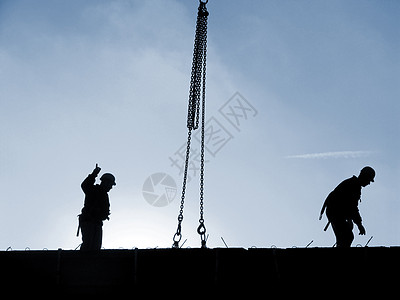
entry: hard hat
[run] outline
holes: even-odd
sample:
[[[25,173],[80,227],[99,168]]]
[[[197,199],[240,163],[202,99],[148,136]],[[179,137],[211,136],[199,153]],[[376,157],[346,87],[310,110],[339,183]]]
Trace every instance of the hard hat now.
[[[110,181],[111,183],[112,181],[112,185],[116,185],[115,180],[114,174],[113,176],[111,173],[104,173],[101,177],[100,179],[101,181],[106,180]]]
[[[374,182],[375,172],[373,168],[368,166],[364,167],[360,172],[360,176],[364,176],[368,178],[373,182]]]

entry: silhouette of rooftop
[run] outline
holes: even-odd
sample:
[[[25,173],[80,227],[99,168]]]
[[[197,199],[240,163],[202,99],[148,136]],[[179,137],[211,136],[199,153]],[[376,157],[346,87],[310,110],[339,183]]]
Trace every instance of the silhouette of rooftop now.
[[[233,295],[238,292],[247,293],[268,293],[290,296],[300,293],[319,293],[329,287],[329,294],[343,290],[356,293],[370,291],[375,288],[379,293],[394,291],[397,286],[390,284],[398,280],[400,247],[357,247],[348,249],[330,248],[259,248],[169,249],[102,250],[91,254],[72,250],[26,251],[0,251],[0,263],[2,267],[2,289],[4,296],[8,291],[13,295],[31,296],[36,295],[104,296],[129,295],[182,295],[183,291],[191,291],[209,296],[212,290],[225,295]]]

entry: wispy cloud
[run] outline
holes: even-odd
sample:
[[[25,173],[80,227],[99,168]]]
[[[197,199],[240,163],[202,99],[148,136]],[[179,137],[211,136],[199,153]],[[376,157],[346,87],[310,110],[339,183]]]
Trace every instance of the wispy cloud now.
[[[335,152],[331,152],[313,153],[294,155],[286,156],[286,158],[291,159],[332,159],[332,158],[336,159],[341,158],[348,159],[355,158],[366,157],[370,156],[373,152],[374,151],[337,151]]]

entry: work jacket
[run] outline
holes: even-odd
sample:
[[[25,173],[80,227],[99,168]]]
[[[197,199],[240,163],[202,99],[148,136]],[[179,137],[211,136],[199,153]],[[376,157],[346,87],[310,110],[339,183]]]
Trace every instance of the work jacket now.
[[[90,174],[86,179],[82,182],[81,187],[85,195],[84,207],[82,208],[82,212],[80,216],[80,221],[89,221],[98,223],[102,223],[102,221],[108,219],[110,212],[110,207],[109,198],[107,193],[101,186],[97,184],[95,186],[95,175]]]
[[[324,203],[323,208],[324,210],[326,207],[326,214],[330,222],[334,222],[336,220],[351,220],[358,225],[362,223],[362,219],[359,212],[358,205],[361,195],[361,185],[358,178],[354,176],[343,181],[329,194]]]

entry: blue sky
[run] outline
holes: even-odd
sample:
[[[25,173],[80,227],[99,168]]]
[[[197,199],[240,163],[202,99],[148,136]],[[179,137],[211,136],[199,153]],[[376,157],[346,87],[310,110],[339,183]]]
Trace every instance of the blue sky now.
[[[364,244],[374,235],[370,245],[396,245],[400,243],[398,216],[400,208],[396,189],[400,178],[399,153],[400,40],[399,23],[400,3],[396,1],[210,1],[207,6],[209,11],[207,78],[207,116],[222,125],[231,138],[214,156],[209,154],[206,166],[205,219],[210,247],[223,247],[221,236],[232,247],[306,246],[313,239],[313,246],[332,246],[335,241],[332,231],[322,232],[326,220],[318,221],[319,211],[327,194],[341,181],[355,174],[365,165],[371,165],[377,172],[375,183],[363,189],[360,209],[367,232],[367,236],[356,236],[353,245]],[[74,249],[81,241],[75,237],[77,218],[84,201],[80,184],[97,162],[104,172],[112,172],[117,177],[117,186],[110,193],[112,218],[104,224],[103,247],[170,247],[177,222],[181,177],[170,160],[185,142],[187,99],[198,1],[27,1],[0,0],[0,169],[2,210],[0,248],[30,249]],[[142,194],[143,184],[150,175],[159,172],[171,175],[178,187],[177,196],[168,206],[156,207],[148,204]],[[185,246],[199,247],[200,241],[196,231],[199,218],[197,176],[189,185],[184,214],[183,239],[187,239]],[[236,129],[219,111],[237,93],[255,109]]]

